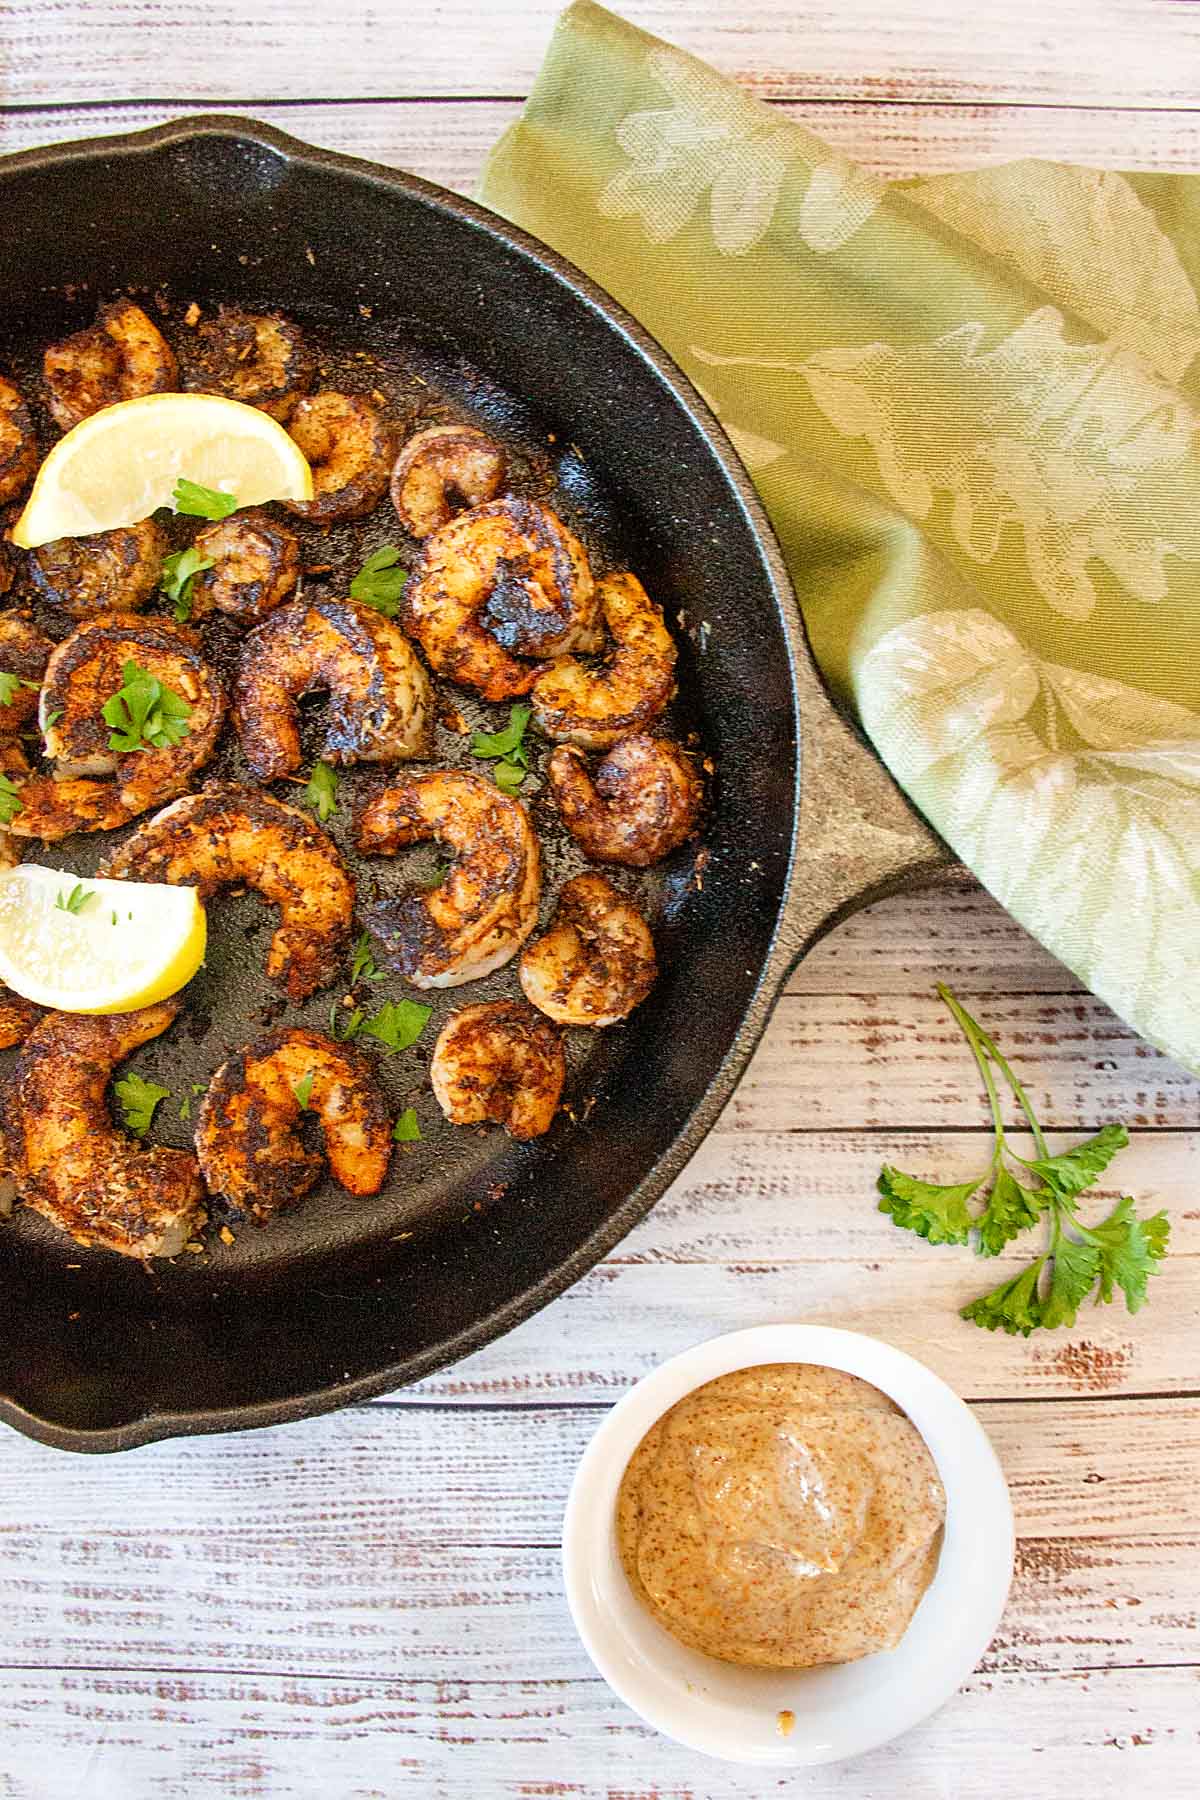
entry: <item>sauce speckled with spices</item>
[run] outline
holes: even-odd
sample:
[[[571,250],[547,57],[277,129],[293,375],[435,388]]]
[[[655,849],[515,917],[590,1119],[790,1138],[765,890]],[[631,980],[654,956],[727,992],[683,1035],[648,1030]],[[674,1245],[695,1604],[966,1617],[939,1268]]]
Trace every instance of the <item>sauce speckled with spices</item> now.
[[[633,1589],[663,1626],[685,1645],[722,1660],[750,1666],[796,1668],[850,1660],[898,1645],[937,1566],[946,1500],[933,1459],[912,1422],[878,1388],[841,1371],[809,1364],[775,1364],[731,1372],[688,1394],[650,1429],[629,1462],[618,1495],[617,1532],[622,1562]]]

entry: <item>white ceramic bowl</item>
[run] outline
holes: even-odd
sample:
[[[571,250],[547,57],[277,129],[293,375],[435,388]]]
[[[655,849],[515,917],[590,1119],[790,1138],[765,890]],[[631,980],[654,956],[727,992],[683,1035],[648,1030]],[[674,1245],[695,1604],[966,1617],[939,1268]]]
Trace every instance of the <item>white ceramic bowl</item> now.
[[[781,1766],[812,1765],[850,1757],[889,1741],[942,1705],[972,1672],[995,1632],[1010,1587],[1014,1549],[1011,1503],[992,1445],[966,1406],[944,1382],[910,1356],[872,1338],[844,1330],[797,1324],[745,1330],[701,1343],[646,1376],[606,1416],[580,1462],[567,1504],[563,1544],[566,1594],[577,1629],[596,1668],[628,1706],[664,1734],[711,1756],[734,1762]],[[936,1462],[948,1498],[944,1541],[937,1570],[899,1647],[846,1664],[799,1671],[758,1670],[725,1664],[684,1647],[659,1625],[629,1587],[621,1565],[614,1528],[617,1493],[627,1462],[649,1427],[682,1397],[719,1375],[756,1365],[791,1362],[826,1365],[864,1378],[893,1399],[916,1425]],[[783,1736],[778,1715],[794,1713],[794,1728]]]

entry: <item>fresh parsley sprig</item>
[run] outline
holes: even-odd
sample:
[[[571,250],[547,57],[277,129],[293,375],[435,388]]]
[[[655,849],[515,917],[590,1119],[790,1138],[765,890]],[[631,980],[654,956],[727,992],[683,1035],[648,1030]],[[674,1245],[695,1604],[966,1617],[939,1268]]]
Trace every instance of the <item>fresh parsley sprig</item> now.
[[[518,791],[529,769],[529,753],[524,738],[533,709],[527,705],[515,704],[510,708],[509,725],[496,733],[473,732],[470,749],[475,758],[493,759],[492,771],[495,784],[503,792],[511,796]]]
[[[408,578],[408,571],[399,563],[400,553],[395,546],[385,545],[370,554],[350,583],[349,591],[352,598],[372,607],[390,618],[396,615]]]
[[[105,702],[102,708],[102,719],[112,728],[108,747],[121,753],[176,746],[190,733],[191,705],[133,660],[123,664],[123,686]]]
[[[42,686],[40,682],[20,677],[8,671],[0,671],[0,706],[7,706],[11,704],[20,688],[37,690]]]
[[[333,767],[323,761],[317,761],[314,766],[303,795],[305,800],[315,811],[320,822],[326,823],[338,806],[338,777]]]
[[[197,575],[214,567],[214,560],[205,556],[193,546],[189,546],[164,558],[160,585],[167,598],[174,603],[174,617],[177,622],[185,622],[191,617],[194,583]]]
[[[1167,1252],[1169,1225],[1165,1212],[1139,1219],[1131,1197],[1122,1197],[1105,1219],[1089,1227],[1078,1216],[1079,1201],[1129,1139],[1124,1127],[1114,1123],[1067,1151],[1052,1156],[1024,1088],[995,1043],[943,984],[937,989],[970,1046],[987,1093],[993,1123],[994,1149],[988,1167],[971,1181],[939,1186],[885,1165],[878,1178],[879,1206],[896,1224],[936,1244],[966,1244],[973,1239],[977,1255],[996,1256],[1022,1232],[1044,1222],[1049,1232],[1046,1248],[1025,1270],[962,1308],[961,1317],[984,1328],[1028,1336],[1034,1329],[1074,1325],[1079,1305],[1092,1293],[1096,1304],[1109,1303],[1119,1287],[1132,1314],[1146,1301],[1148,1279]],[[1037,1154],[1025,1159],[1007,1142],[996,1076],[1008,1085],[1028,1125]],[[983,1205],[974,1211],[968,1203],[982,1199]]]
[[[128,1130],[141,1137],[149,1128],[155,1111],[160,1102],[169,1096],[170,1090],[148,1081],[134,1073],[116,1081],[115,1090]]]
[[[176,514],[199,517],[212,521],[224,520],[239,508],[239,502],[236,496],[227,492],[211,489],[182,476],[177,481],[171,497]]]
[[[7,774],[0,773],[0,825],[7,825],[23,808],[18,786]]]

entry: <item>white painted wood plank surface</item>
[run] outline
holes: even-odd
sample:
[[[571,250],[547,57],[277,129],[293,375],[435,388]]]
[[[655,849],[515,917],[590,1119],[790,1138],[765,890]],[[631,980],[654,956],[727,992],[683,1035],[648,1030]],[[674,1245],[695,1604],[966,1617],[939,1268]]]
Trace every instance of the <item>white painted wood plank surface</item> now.
[[[9,7],[3,97],[9,104],[165,98],[312,99],[461,95],[508,97],[526,94],[541,60],[560,4],[554,0],[410,0],[382,7],[373,0],[341,0],[334,11],[283,0],[215,0],[201,8],[186,0],[88,0],[87,6],[27,2]],[[621,0],[623,16],[705,58],[759,91],[775,97],[1154,106],[1195,106],[1200,49],[1200,18],[1194,5],[1163,0],[1010,0],[1002,7],[969,8],[954,0],[842,0],[837,7],[772,0],[733,9],[686,0]]]
[[[1103,167],[1164,172],[1200,169],[1200,110],[1148,109],[1133,116],[1127,109],[1082,106],[944,105],[878,101],[870,103],[780,102],[777,110],[889,179],[900,179],[1037,156]],[[264,102],[235,109],[241,116],[260,119],[307,142],[404,169],[463,193],[473,193],[487,152],[520,111],[520,101],[446,100],[432,106],[418,101],[274,105]],[[135,130],[199,112],[203,101],[172,105],[144,103],[6,111],[0,105],[0,154],[52,143]],[[216,110],[231,111],[232,99],[218,95]]]
[[[775,1775],[713,1763],[657,1737],[595,1680],[472,1682],[451,1674],[438,1681],[325,1681],[294,1677],[12,1671],[0,1692],[0,1727],[16,1771],[0,1789],[6,1799],[189,1800],[456,1800],[484,1795],[547,1800],[763,1800],[774,1793],[810,1800],[959,1800],[970,1791],[992,1799],[1183,1800],[1195,1791],[1199,1684],[1195,1670],[1156,1670],[1153,1681],[1128,1670],[1069,1675],[977,1674],[951,1704],[891,1746],[844,1765]]]

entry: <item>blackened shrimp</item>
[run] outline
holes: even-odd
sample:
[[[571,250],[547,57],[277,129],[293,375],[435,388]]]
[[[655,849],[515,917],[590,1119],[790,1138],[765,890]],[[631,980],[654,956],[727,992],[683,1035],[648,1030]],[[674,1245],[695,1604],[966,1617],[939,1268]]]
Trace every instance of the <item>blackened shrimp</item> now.
[[[44,1014],[44,1009],[0,984],[0,1049],[8,1049],[25,1041]]]
[[[228,1059],[212,1078],[199,1111],[194,1143],[207,1187],[261,1222],[299,1200],[317,1181],[326,1160],[305,1147],[300,1132],[302,1112],[311,1111],[320,1123],[330,1171],[336,1183],[360,1198],[378,1193],[386,1177],[391,1153],[391,1123],[388,1108],[367,1056],[310,1029],[284,1028],[267,1033]]]
[[[527,1140],[544,1134],[551,1126],[565,1078],[565,1060],[559,1033],[546,1019],[520,1002],[503,1000],[469,1006],[451,1015],[440,1033],[431,1058],[430,1075],[434,1093],[447,1119],[456,1124],[499,1123],[513,1139]]]
[[[39,692],[48,660],[55,646],[28,618],[17,612],[0,612],[0,739],[12,738],[20,733],[37,713]]]
[[[183,790],[212,753],[226,712],[226,698],[218,676],[203,657],[196,634],[167,620],[111,612],[81,624],[55,649],[47,664],[38,708],[46,754],[59,762],[55,776],[34,776],[20,786],[20,808],[8,827],[15,836],[57,840],[72,833],[114,829]],[[103,718],[103,707],[125,687],[130,664],[145,672],[190,710],[171,733],[180,741],[141,742],[137,748],[114,748],[110,739],[121,734]]]
[[[420,562],[404,593],[404,627],[419,641],[435,671],[491,700],[506,700],[527,692],[540,670],[517,657],[543,658],[598,647],[594,584],[584,547],[550,510],[528,499],[507,497],[462,513],[427,539]]]
[[[18,498],[32,478],[39,460],[37,443],[29,410],[19,390],[5,378],[0,377],[0,505]]]
[[[185,385],[190,390],[223,395],[263,411],[286,424],[300,399],[311,389],[316,369],[315,358],[297,327],[279,314],[257,314],[221,305],[215,317],[201,322],[184,349]]]
[[[267,975],[286,984],[289,998],[296,1003],[332,979],[351,926],[355,890],[334,845],[307,814],[252,788],[215,784],[198,793],[184,796],[140,826],[102,865],[101,873],[112,877],[196,886],[205,899],[230,886],[250,887],[281,912],[267,961]]]
[[[395,451],[395,431],[377,406],[363,397],[327,390],[299,401],[287,429],[312,467],[314,494],[310,501],[286,501],[291,512],[322,525],[359,517],[372,511],[387,490]]]
[[[310,691],[329,692],[322,757],[333,763],[395,762],[429,754],[433,723],[433,695],[428,676],[401,629],[377,610],[357,602],[331,598],[295,602],[278,609],[248,636],[242,650],[235,692],[235,719],[246,758],[259,780],[275,780],[295,770],[301,762],[297,698]]]
[[[85,1246],[94,1245],[140,1259],[176,1255],[204,1221],[203,1189],[196,1160],[191,1154],[160,1146],[146,1147],[114,1126],[105,1097],[112,1070],[135,1049],[168,1029],[182,1005],[178,998],[115,1017],[50,1012],[30,1033],[0,1097],[0,1128],[9,1172],[24,1203]]]
[[[688,755],[671,741],[637,733],[623,740],[605,756],[592,779],[582,752],[572,746],[561,746],[551,755],[547,778],[565,824],[591,860],[643,867],[659,861],[693,834],[703,801],[703,786]]]
[[[100,308],[95,323],[46,348],[42,362],[50,412],[65,432],[105,406],[151,393],[175,390],[178,386],[178,369],[174,353],[143,310],[126,298]]]
[[[402,446],[391,476],[390,495],[401,524],[412,536],[424,538],[448,523],[454,510],[453,501],[472,508],[490,500],[501,490],[508,466],[503,448],[476,427],[445,422],[419,431]]]
[[[19,580],[20,558],[18,551],[7,536],[0,535],[0,598],[8,594]]]
[[[486,975],[509,961],[536,926],[541,884],[541,862],[537,839],[525,806],[478,775],[444,770],[408,778],[383,788],[361,806],[356,817],[356,844],[363,854],[392,854],[419,841],[436,839],[453,859],[441,885],[431,890],[413,888],[401,896],[374,901],[361,910],[385,960],[418,987],[452,987]]]
[[[600,1027],[617,1023],[643,1002],[657,977],[657,964],[651,932],[641,912],[600,873],[583,873],[563,887],[556,913],[547,931],[527,946],[519,960],[519,981],[528,1000],[549,1017],[562,1025]]]
[[[630,733],[644,730],[661,715],[673,696],[676,647],[659,609],[633,574],[615,572],[598,581],[597,591],[604,620],[615,647],[605,666],[593,671],[571,658],[556,663],[536,679],[529,693],[535,718],[544,736],[594,749],[608,749]]]
[[[142,610],[159,584],[168,543],[162,528],[151,518],[129,527],[121,527],[102,533],[50,541],[31,552],[29,562],[30,578],[41,596],[78,620],[111,611],[132,612]]]
[[[300,574],[299,542],[290,528],[264,511],[249,510],[215,523],[199,532],[194,541],[194,550],[212,566],[197,573],[192,584],[192,617],[203,617],[215,609],[246,623],[259,622],[284,603],[295,590]]]

